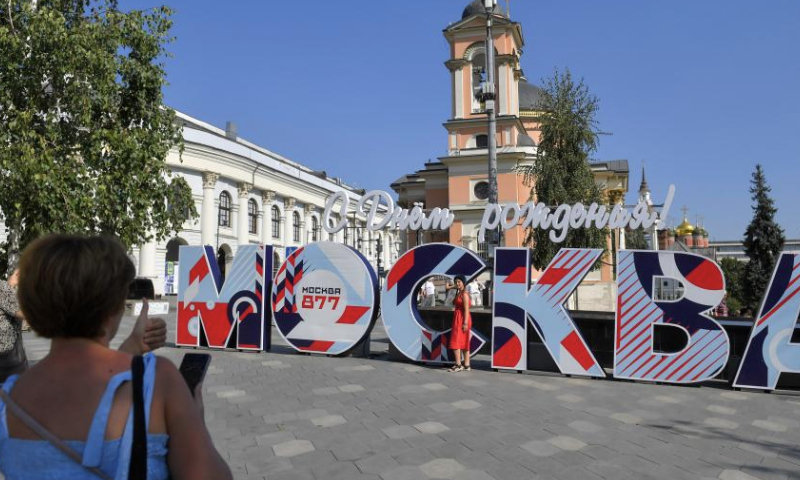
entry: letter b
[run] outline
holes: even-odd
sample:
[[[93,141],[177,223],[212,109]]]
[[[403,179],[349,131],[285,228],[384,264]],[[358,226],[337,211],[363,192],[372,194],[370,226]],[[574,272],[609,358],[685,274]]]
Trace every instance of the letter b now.
[[[695,254],[675,252],[620,251],[618,262],[619,281],[616,320],[614,377],[619,378],[678,383],[692,383],[707,380],[717,375],[725,365],[728,357],[729,345],[727,334],[718,323],[703,314],[721,302],[725,291],[724,277],[720,268],[712,261]],[[683,331],[687,336],[686,346],[677,353],[661,353],[655,351],[654,325],[663,325]],[[681,285],[673,288],[677,280]],[[665,284],[670,290],[665,294]]]

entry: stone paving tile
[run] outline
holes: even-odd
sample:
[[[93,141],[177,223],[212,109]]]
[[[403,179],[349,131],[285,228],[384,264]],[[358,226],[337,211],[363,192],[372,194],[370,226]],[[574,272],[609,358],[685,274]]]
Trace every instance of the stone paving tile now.
[[[632,415],[624,413],[615,413],[611,415],[610,414],[610,418],[628,424],[640,424],[643,420],[642,418]]]
[[[272,447],[276,456],[285,457],[291,457],[314,451],[315,449],[312,443],[306,440],[293,440],[288,442],[277,444]]]
[[[464,466],[455,460],[443,458],[430,461],[420,466],[420,470],[430,478],[441,479],[451,479],[460,476],[460,472],[464,471]]]
[[[418,466],[402,465],[404,466],[399,466],[380,474],[380,477],[384,480],[418,480],[427,478],[427,476],[422,472]]]
[[[710,426],[718,428],[729,429],[737,429],[740,425],[737,423],[727,419],[713,417],[706,419],[704,423]]]
[[[755,477],[744,472],[737,470],[725,470],[717,477],[721,480],[762,480],[757,477]]]
[[[556,445],[546,441],[534,440],[519,446],[524,450],[538,457],[547,457],[559,452],[560,450]]]
[[[418,430],[411,426],[405,425],[397,425],[382,429],[382,431],[388,438],[393,439],[402,439],[421,434]]]
[[[347,422],[343,416],[339,415],[329,415],[325,416],[311,419],[313,424],[319,427],[332,427],[337,425],[341,425]]]
[[[550,439],[547,441],[562,450],[575,451],[579,450],[587,446],[586,443],[572,437],[566,436],[558,436]]]
[[[788,426],[785,424],[764,420],[755,420],[751,424],[759,428],[775,432],[784,432],[788,430]]]
[[[734,415],[737,411],[737,409],[719,405],[710,405],[705,408],[709,411],[715,413],[729,415]]]
[[[467,400],[460,400],[452,403],[453,407],[464,410],[472,410],[480,408],[481,404],[473,400],[465,399]]]
[[[429,434],[435,434],[443,432],[450,430],[447,426],[438,422],[429,421],[414,425],[414,427],[422,433]]]

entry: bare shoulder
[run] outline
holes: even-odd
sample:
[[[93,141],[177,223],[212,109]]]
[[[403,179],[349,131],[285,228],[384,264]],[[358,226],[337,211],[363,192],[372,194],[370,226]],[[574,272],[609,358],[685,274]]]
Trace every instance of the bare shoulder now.
[[[160,356],[156,356],[157,361],[156,364],[156,383],[167,389],[174,385],[178,380],[183,381],[179,370],[171,360],[165,357]]]

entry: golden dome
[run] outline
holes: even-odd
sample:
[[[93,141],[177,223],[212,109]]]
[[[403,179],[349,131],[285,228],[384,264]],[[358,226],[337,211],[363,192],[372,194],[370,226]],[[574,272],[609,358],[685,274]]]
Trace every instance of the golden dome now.
[[[676,234],[678,236],[692,235],[696,228],[690,223],[685,216],[683,222],[675,228]]]

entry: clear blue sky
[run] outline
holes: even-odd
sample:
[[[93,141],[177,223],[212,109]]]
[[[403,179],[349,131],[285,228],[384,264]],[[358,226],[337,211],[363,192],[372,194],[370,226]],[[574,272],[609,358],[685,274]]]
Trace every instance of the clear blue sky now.
[[[600,129],[613,134],[601,138],[597,159],[628,159],[631,167],[629,202],[634,201],[643,161],[655,200],[661,201],[669,183],[677,184],[677,195],[672,214],[677,224],[682,204],[690,208],[690,220],[701,214],[713,240],[741,238],[750,217],[749,178],[757,161],[763,164],[779,210],[778,219],[790,238],[800,238],[800,176],[800,2],[792,0],[760,2],[734,0],[651,2],[636,0],[595,1],[511,0],[511,18],[521,23],[526,42],[521,64],[528,79],[536,84],[556,68],[568,68],[583,79],[600,100]],[[172,57],[167,64],[169,87],[165,90],[166,104],[222,128],[228,119],[237,122],[241,136],[287,157],[367,189],[388,189],[392,180],[422,167],[425,161],[446,154],[446,133],[442,125],[450,113],[449,74],[443,63],[449,56],[442,29],[459,18],[468,0],[385,1],[369,0],[309,0],[301,1],[121,0],[121,8],[143,8],[165,3],[176,9]]]

